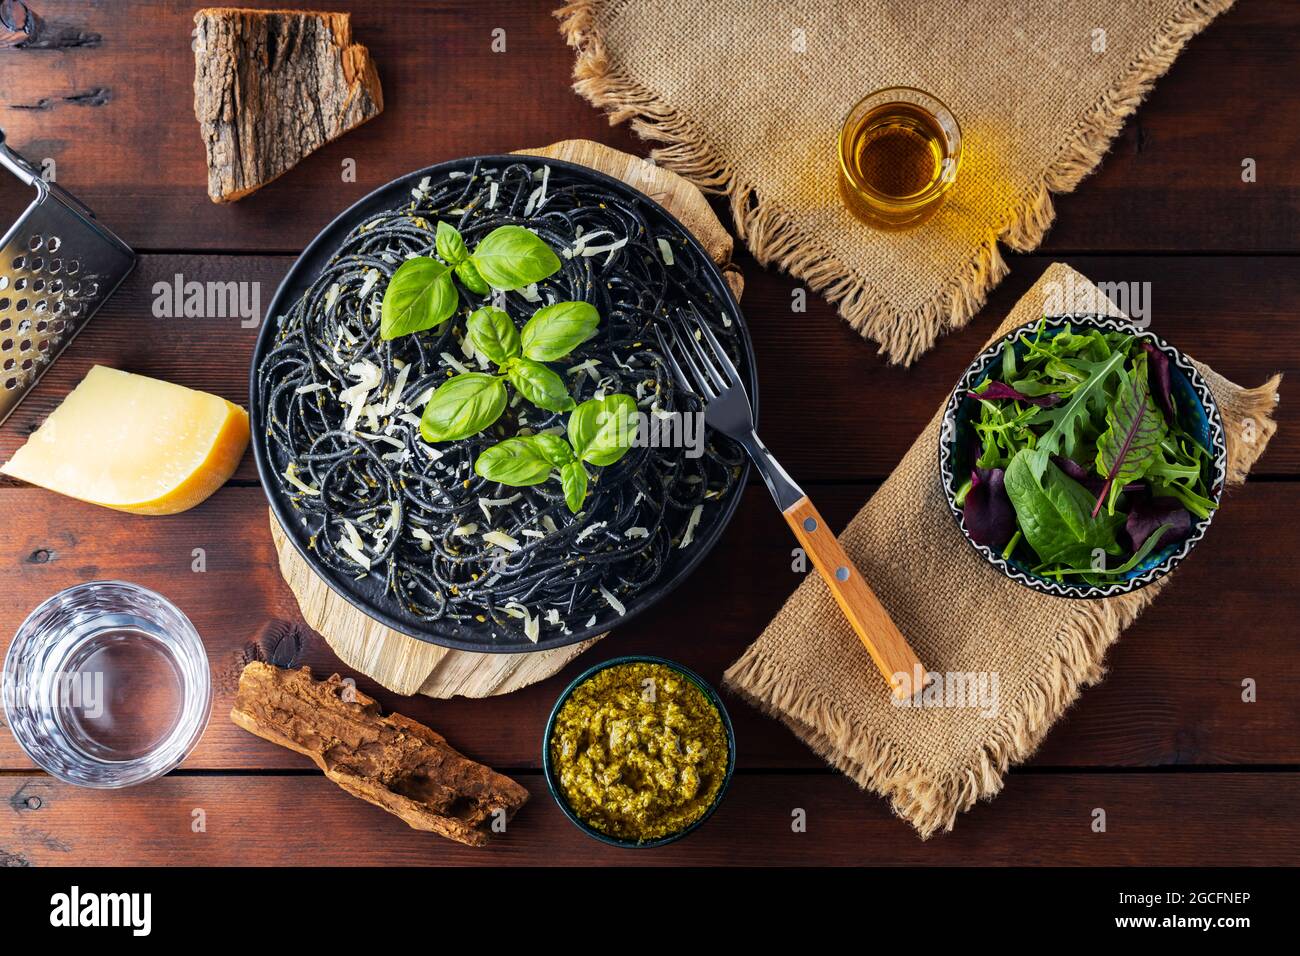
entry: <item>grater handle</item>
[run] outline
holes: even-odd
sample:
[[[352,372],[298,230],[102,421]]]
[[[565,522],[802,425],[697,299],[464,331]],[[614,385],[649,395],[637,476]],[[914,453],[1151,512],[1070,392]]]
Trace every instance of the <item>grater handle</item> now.
[[[39,189],[43,189],[47,186],[35,169],[21,156],[7,146],[3,128],[0,128],[0,163],[27,185]]]

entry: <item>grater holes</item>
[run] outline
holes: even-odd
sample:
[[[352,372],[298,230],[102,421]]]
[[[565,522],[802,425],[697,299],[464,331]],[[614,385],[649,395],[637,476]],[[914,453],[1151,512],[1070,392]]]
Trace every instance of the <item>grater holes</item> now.
[[[69,259],[66,264],[66,271],[68,275],[76,275],[80,269],[80,264],[78,260],[74,259]]]
[[[35,278],[31,284],[32,291],[36,293],[42,292],[46,287],[46,281],[41,278]]]
[[[5,359],[3,363],[3,371],[11,371],[14,367],[16,363],[14,359],[11,357]]]
[[[75,301],[67,303],[66,313],[71,317],[75,318],[80,316],[84,308],[83,302]]]
[[[3,291],[8,288],[10,280],[7,275],[0,274],[0,291]]]
[[[14,284],[15,291],[22,291],[26,289],[28,283],[26,278],[18,278]]]
[[[43,248],[44,244],[44,240],[42,236],[38,235],[33,235],[29,240],[28,245],[28,249],[34,252]]]
[[[17,312],[22,312],[26,310],[29,304],[29,300],[26,298],[20,298],[14,305],[14,310]]]
[[[61,240],[59,236],[55,235],[50,235],[46,241],[46,248],[51,253],[57,252],[61,247]]]
[[[30,339],[23,339],[19,344],[19,351],[25,353],[31,350],[32,344]]]
[[[58,295],[62,293],[64,289],[64,282],[60,279],[54,279],[49,284],[49,292],[54,295]]]
[[[12,323],[8,317],[3,317],[5,318],[0,318],[0,332],[4,331],[8,331],[11,327]]]
[[[26,335],[31,329],[31,321],[26,319],[20,321],[16,330],[18,335]]]
[[[8,309],[11,304],[11,300],[7,297],[0,297],[0,311],[4,311]]]
[[[47,331],[49,324],[46,320],[42,320],[37,322],[36,327],[36,332],[41,333]]]
[[[45,299],[40,299],[35,302],[33,309],[37,314],[44,314],[48,309],[48,301]]]
[[[13,377],[10,377],[5,380],[4,386],[6,390],[12,390],[16,388],[17,384],[17,379]]]
[[[28,270],[35,273],[42,271],[45,265],[45,260],[40,256],[32,256],[28,262]]]
[[[19,255],[12,260],[12,268],[16,270],[20,270],[24,268],[26,263],[26,257],[23,255]]]
[[[0,351],[8,352],[12,350],[14,345],[14,342],[12,338],[7,338],[0,342]]]
[[[63,264],[63,259],[55,257],[50,260],[48,271],[51,274],[57,274],[62,270]]]

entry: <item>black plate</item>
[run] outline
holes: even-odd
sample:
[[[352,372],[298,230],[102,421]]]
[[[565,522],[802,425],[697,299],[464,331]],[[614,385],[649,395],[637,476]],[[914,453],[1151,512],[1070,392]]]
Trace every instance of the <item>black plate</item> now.
[[[307,534],[271,473],[271,469],[261,437],[266,433],[265,410],[258,402],[257,371],[274,340],[278,317],[292,300],[303,294],[349,233],[359,223],[372,215],[401,206],[422,177],[440,177],[457,170],[467,171],[477,162],[496,165],[523,164],[538,168],[548,165],[585,179],[641,206],[648,220],[657,220],[692,247],[704,266],[703,281],[737,325],[743,349],[741,369],[757,420],[758,393],[752,342],[742,313],[723,277],[699,242],[676,218],[644,194],[619,181],[584,166],[546,158],[518,155],[493,155],[452,160],[406,174],[373,191],[340,214],[311,241],[286,275],[267,309],[254,352],[250,373],[250,410],[253,445],[258,474],[274,514],[295,548],[317,575],[346,600],[386,626],[417,639],[459,650],[495,653],[525,653],[552,649],[586,640],[634,618],[668,595],[699,565],[717,541],[736,510],[749,473],[748,461],[730,497],[697,527],[694,546],[687,552],[674,551],[660,579],[626,602],[626,613],[620,616],[612,612],[592,626],[543,637],[536,643],[490,637],[492,624],[424,622],[383,600],[382,584],[368,579],[358,581],[323,565],[307,545]]]

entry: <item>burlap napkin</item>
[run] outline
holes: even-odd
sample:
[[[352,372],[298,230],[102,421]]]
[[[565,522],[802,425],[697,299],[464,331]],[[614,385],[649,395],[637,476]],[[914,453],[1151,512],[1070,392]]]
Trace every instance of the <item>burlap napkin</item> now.
[[[837,305],[842,316],[895,362],[909,363],[930,347],[940,334],[965,325],[1007,271],[996,242],[1024,252],[1038,246],[1054,217],[1051,193],[1069,192],[1095,167],[1125,119],[1190,38],[1231,5],[1231,0],[1083,0],[1071,3],[1023,3],[989,0],[575,0],[557,12],[569,43],[578,50],[575,89],[618,121],[630,119],[640,135],[668,144],[652,155],[707,190],[728,193],[738,233],[759,261],[788,270]],[[907,233],[880,233],[862,225],[843,208],[836,187],[836,136],[853,103],[878,88],[901,85],[921,87],[947,103],[963,128],[965,147],[959,179],[939,216]]]
[[[943,675],[985,675],[987,695],[967,693],[950,700],[979,706],[895,707],[885,685],[818,575],[808,575],[761,636],[726,673],[723,684],[784,722],[813,749],[860,784],[880,794],[925,837],[953,825],[957,813],[999,792],[1007,766],[1026,760],[1083,686],[1101,680],[1103,654],[1161,588],[1160,582],[1122,597],[1085,602],[1043,595],[1007,579],[968,546],[948,509],[938,475],[937,447],[942,406],[891,475],[839,538],[928,669]],[[1279,376],[1256,389],[1243,389],[1197,362],[1216,397],[1227,432],[1229,483],[1240,483],[1272,437]],[[1062,264],[1054,264],[1019,302],[993,338],[1038,319],[1073,290],[1075,303],[1096,290],[1087,279]]]

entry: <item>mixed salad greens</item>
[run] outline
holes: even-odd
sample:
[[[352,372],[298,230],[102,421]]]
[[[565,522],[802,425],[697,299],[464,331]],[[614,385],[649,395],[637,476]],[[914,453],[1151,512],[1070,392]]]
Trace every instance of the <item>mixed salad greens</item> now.
[[[1124,579],[1152,554],[1189,536],[1195,522],[1208,517],[1217,505],[1209,484],[1213,476],[1211,453],[1183,426],[1168,357],[1152,343],[1124,332],[1068,325],[1049,329],[1045,322],[1005,346],[986,379],[972,391],[967,430],[970,473],[956,476],[955,500],[970,538],[1039,575],[1061,581],[1105,585]]]

